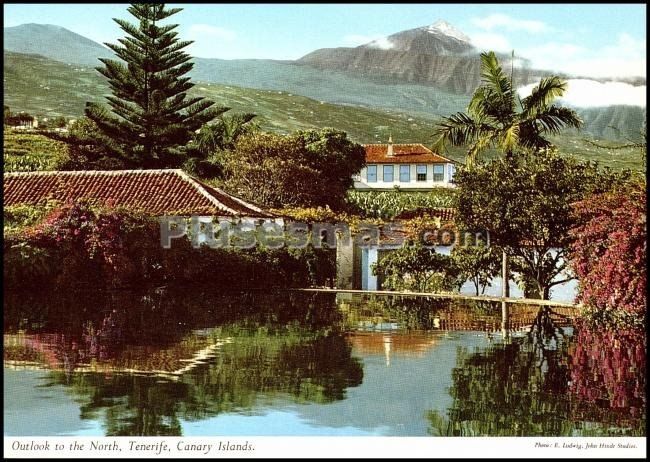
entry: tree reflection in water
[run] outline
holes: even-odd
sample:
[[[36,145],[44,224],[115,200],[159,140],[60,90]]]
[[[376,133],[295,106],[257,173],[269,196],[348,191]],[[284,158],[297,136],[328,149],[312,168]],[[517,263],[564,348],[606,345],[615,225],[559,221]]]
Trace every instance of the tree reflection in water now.
[[[359,360],[351,357],[351,348],[342,331],[336,328],[340,319],[333,296],[256,295],[252,294],[200,294],[195,296],[163,294],[135,297],[131,294],[113,295],[103,303],[93,303],[94,313],[83,304],[87,299],[79,299],[66,320],[56,318],[40,328],[58,333],[31,336],[24,343],[53,368],[50,385],[65,384],[67,390],[84,403],[81,407],[82,418],[104,420],[106,435],[181,435],[181,420],[196,420],[226,412],[249,412],[261,401],[277,398],[284,401],[325,403],[345,399],[345,390],[362,382],[363,370]],[[49,314],[64,311],[71,306],[63,299],[49,303]],[[202,347],[219,344],[217,351],[208,357],[192,358]],[[90,365],[101,373],[72,373],[86,370]],[[28,307],[23,306],[13,310],[25,314]],[[166,373],[181,368],[183,373]]]
[[[586,323],[579,323],[571,332],[556,325],[557,320],[551,308],[543,306],[526,336],[513,338],[508,342],[494,344],[486,349],[474,352],[459,349],[457,359],[457,365],[453,372],[453,384],[449,391],[454,401],[445,416],[436,411],[429,411],[430,434],[438,436],[550,436],[645,435],[645,332],[618,331],[613,329],[602,332],[593,332]]]

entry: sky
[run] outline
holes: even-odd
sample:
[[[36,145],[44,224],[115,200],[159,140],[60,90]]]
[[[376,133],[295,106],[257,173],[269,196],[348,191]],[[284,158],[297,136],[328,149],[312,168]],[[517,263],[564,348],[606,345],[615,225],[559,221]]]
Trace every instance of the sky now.
[[[506,52],[514,50],[515,54],[529,59],[533,67],[564,72],[578,76],[604,77],[611,76],[646,76],[646,6],[641,4],[329,4],[171,4],[184,10],[168,20],[178,24],[181,38],[196,41],[187,49],[193,56],[226,59],[249,58],[280,59],[296,59],[318,48],[356,46],[404,30],[428,25],[442,19],[462,31],[478,48]],[[8,27],[28,23],[56,24],[99,42],[113,42],[124,34],[110,18],[133,19],[126,10],[128,4],[4,4],[4,26]]]

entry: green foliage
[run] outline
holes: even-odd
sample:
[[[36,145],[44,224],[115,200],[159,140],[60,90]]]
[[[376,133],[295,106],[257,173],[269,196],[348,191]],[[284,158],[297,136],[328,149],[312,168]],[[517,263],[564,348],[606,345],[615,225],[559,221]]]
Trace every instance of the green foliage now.
[[[11,235],[21,232],[30,227],[35,225],[43,220],[45,216],[53,210],[57,206],[57,202],[49,202],[46,206],[16,205],[7,206],[3,207],[3,218],[4,236]]]
[[[405,212],[410,211],[414,211],[422,214],[426,213],[428,209],[447,208],[453,205],[454,190],[447,188],[440,188],[429,192],[393,191],[365,191],[351,190],[347,192],[346,201],[350,206],[354,210],[366,217],[386,219],[392,219]]]
[[[261,247],[248,250],[210,248],[205,245],[195,249],[188,238],[175,240],[171,249],[163,249],[160,243],[160,227],[156,219],[134,212],[95,205],[87,201],[62,205],[52,204],[44,209],[20,206],[5,208],[5,237],[4,241],[5,283],[16,291],[33,287],[75,286],[81,284],[90,284],[96,287],[137,286],[168,284],[206,283],[213,287],[228,289],[264,287],[288,287],[331,286],[335,276],[335,250],[308,246],[304,249],[268,249]]]
[[[459,273],[459,281],[463,282],[469,280],[474,284],[476,291],[476,296],[483,295],[485,291],[486,287],[490,286],[490,281],[499,274],[501,259],[501,250],[493,246],[488,247],[481,243],[474,245],[455,245],[452,251],[451,255],[453,262]]]
[[[382,287],[393,290],[407,290],[421,292],[433,292],[450,291],[457,283],[458,272],[449,256],[439,254],[432,248],[426,247],[418,243],[410,243],[400,248],[382,255],[379,260],[372,268],[373,273],[382,278]]]
[[[253,133],[243,137],[236,143],[235,150],[226,154],[224,158],[225,188],[243,197],[274,208],[299,206],[304,207],[328,206],[340,209],[343,205],[346,191],[353,185],[352,176],[361,169],[365,161],[365,153],[363,147],[348,140],[344,132],[331,129],[325,129],[318,131],[310,130],[283,137],[266,133]]]
[[[183,169],[189,173],[204,178],[222,177],[223,173],[224,151],[232,150],[239,138],[259,128],[253,121],[255,114],[245,113],[246,114],[220,115],[213,122],[203,126],[186,151],[189,158],[183,165]]]
[[[62,143],[51,140],[41,134],[35,133],[24,133],[12,130],[4,130],[4,149],[3,156],[5,172],[48,170],[60,170],[69,160],[69,153],[66,145]]]
[[[55,132],[46,132],[47,137],[67,144],[69,156],[69,160],[61,165],[61,170],[117,170],[127,168],[129,164],[123,159],[113,156],[107,146],[110,141],[101,131],[93,120],[87,117],[82,117],[70,125],[68,134],[64,134]]]
[[[192,137],[193,133],[226,109],[211,107],[214,103],[201,97],[186,97],[193,85],[188,77],[184,77],[193,67],[190,55],[183,51],[191,42],[179,40],[174,30],[178,25],[160,25],[161,22],[182,9],[166,9],[164,4],[133,4],[127,9],[138,21],[137,26],[120,19],[114,20],[128,36],[117,45],[107,44],[121,60],[99,59],[105,66],[96,68],[109,82],[113,96],[107,97],[111,111],[92,103],[87,104],[85,115],[96,124],[101,135],[95,141],[109,157],[116,158],[128,165],[149,168],[175,167],[181,164],[182,150]]]
[[[514,257],[513,270],[522,273],[522,281],[528,288],[529,295],[548,299],[549,288],[563,281],[552,280],[566,268],[566,250],[571,240],[568,232],[574,223],[571,204],[583,198],[589,193],[610,189],[621,182],[629,174],[615,174],[608,170],[600,170],[595,163],[582,163],[549,150],[544,150],[535,154],[524,153],[468,168],[460,168],[455,177],[458,188],[456,204],[458,225],[464,229],[489,231],[492,243],[506,248],[508,254]],[[553,248],[560,248],[554,253]]]

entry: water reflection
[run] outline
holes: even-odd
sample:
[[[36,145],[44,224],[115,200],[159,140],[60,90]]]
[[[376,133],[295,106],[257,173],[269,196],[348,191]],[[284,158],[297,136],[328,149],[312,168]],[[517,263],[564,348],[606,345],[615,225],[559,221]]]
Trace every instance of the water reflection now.
[[[77,423],[63,429],[56,425],[37,426],[39,434],[153,435],[227,434],[231,427],[243,435],[297,434],[456,435],[510,435],[643,434],[645,415],[645,333],[619,333],[604,336],[573,322],[574,310],[521,305],[510,307],[508,319],[502,319],[500,303],[466,302],[427,298],[288,293],[155,292],[146,293],[64,294],[56,298],[31,296],[5,299],[5,435],[34,431],[24,420],[33,419],[37,408],[27,403],[41,403],[44,412],[69,412],[75,403],[81,422],[92,423],[88,429]],[[46,396],[68,404],[54,408]]]
[[[594,333],[586,323],[576,325],[577,334],[556,325],[551,308],[542,308],[526,335],[473,352],[465,348],[458,351],[457,364],[452,373],[453,385],[449,388],[454,404],[444,413],[429,411],[430,434],[442,436],[596,436],[632,435],[641,436],[645,434],[645,332],[620,332]]]

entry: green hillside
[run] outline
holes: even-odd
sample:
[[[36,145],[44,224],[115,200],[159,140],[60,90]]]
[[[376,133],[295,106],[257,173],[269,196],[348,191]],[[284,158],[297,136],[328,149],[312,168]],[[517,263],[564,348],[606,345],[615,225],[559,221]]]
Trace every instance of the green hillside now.
[[[258,115],[257,121],[264,130],[286,133],[299,129],[333,127],[346,131],[353,140],[362,143],[385,142],[391,133],[395,142],[417,142],[431,144],[431,133],[436,120],[433,116],[415,111],[409,113],[393,109],[373,109],[348,105],[333,104],[280,90],[254,89],[199,81],[192,91],[196,94],[209,97],[220,105],[227,106],[238,112],[252,112]],[[39,56],[5,52],[4,104],[9,106],[13,112],[25,111],[38,116],[52,117],[62,115],[73,119],[82,116],[86,101],[101,102],[109,90],[104,79],[96,70],[78,65],[68,65]],[[562,150],[582,158],[596,159],[607,165],[619,168],[627,167],[632,168],[641,166],[639,155],[633,150],[600,150],[585,141],[586,135],[578,134],[568,134],[553,140]],[[454,159],[463,160],[465,150],[456,148],[447,153]]]

